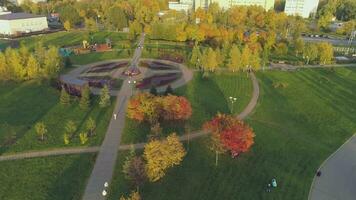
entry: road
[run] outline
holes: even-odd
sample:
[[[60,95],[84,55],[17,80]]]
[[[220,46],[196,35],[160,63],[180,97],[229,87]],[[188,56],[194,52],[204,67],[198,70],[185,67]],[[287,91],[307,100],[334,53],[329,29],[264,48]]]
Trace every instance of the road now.
[[[343,145],[323,163],[319,170],[321,171],[321,177],[315,177],[311,188],[309,196],[309,200],[356,200],[356,136],[354,136]]]
[[[307,37],[303,37],[304,41],[309,42],[327,42],[333,44],[333,45],[348,46],[349,41],[347,40],[336,39],[326,38]],[[352,44],[352,45],[356,45],[356,40],[354,40]]]

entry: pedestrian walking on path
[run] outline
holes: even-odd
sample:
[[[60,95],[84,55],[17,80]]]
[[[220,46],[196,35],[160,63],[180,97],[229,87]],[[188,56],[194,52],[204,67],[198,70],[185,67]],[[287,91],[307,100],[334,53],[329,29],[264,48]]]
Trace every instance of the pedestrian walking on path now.
[[[116,120],[117,116],[117,114],[115,112],[114,114],[113,117],[114,115],[114,120]]]

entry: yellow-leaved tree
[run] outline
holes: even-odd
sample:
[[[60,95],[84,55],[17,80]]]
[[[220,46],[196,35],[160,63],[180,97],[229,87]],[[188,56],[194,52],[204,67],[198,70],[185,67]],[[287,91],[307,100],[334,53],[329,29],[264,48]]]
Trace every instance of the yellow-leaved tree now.
[[[144,157],[147,163],[146,166],[147,175],[150,181],[153,182],[157,181],[162,178],[165,174],[167,169],[181,163],[183,159],[186,154],[186,152],[182,144],[179,140],[178,136],[174,133],[163,140],[154,140],[146,144],[144,150]]]

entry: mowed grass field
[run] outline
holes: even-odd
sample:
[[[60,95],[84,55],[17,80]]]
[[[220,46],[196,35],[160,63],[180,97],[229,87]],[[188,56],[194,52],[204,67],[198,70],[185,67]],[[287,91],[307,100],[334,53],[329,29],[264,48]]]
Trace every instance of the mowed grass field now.
[[[71,105],[66,106],[59,104],[59,91],[45,83],[41,84],[34,82],[26,82],[22,83],[0,83],[0,154],[26,151],[30,151],[63,147],[86,146],[100,145],[106,132],[107,127],[112,114],[113,105],[107,108],[100,108],[98,104],[98,97],[93,98],[89,109],[85,111],[80,109],[78,105],[78,100],[73,101]],[[87,144],[83,145],[80,144],[79,133],[85,131],[85,124],[91,116],[96,122],[96,135],[90,138]],[[77,126],[77,130],[69,145],[64,145],[63,138],[66,123],[71,119]],[[44,141],[38,140],[34,127],[37,122],[44,122],[47,127],[48,132],[45,137]]]
[[[356,132],[356,91],[356,69],[346,68],[339,68],[334,71],[329,69],[307,69],[296,72],[287,72],[271,71],[257,74],[261,88],[261,95],[255,113],[246,120],[253,128],[256,134],[255,143],[251,150],[233,160],[229,155],[221,156],[218,167],[214,166],[214,153],[207,148],[207,137],[190,142],[187,155],[182,164],[168,171],[167,175],[157,183],[146,183],[140,190],[142,197],[148,200],[183,200],[187,199],[198,200],[234,200],[238,199],[259,200],[306,200],[312,180],[316,170],[325,159]],[[118,199],[122,194],[126,194],[133,189],[123,176],[122,172],[122,164],[126,153],[121,153],[116,168],[116,176],[112,185],[110,199]],[[265,192],[266,186],[273,177],[277,179],[278,187],[270,193]],[[276,83],[283,83],[288,86],[284,88],[275,88]]]
[[[1,182],[0,187],[0,199],[5,200],[76,200],[80,200],[86,184],[86,181],[90,174],[95,160],[95,154],[83,154],[85,155],[63,156],[43,158],[28,159],[15,161],[5,161],[0,163],[0,178]]]
[[[120,46],[123,42],[127,42],[127,33],[111,32],[104,31],[100,32],[96,32],[91,34],[87,31],[74,30],[76,31],[69,31],[71,32],[63,31],[49,34],[37,35],[18,39],[19,43],[23,43],[27,47],[31,49],[35,47],[36,43],[41,42],[46,46],[53,45],[58,47],[67,46],[83,46],[83,40],[91,41],[97,43],[105,43],[105,39],[107,38],[111,40],[114,46]]]
[[[197,72],[194,76],[193,80],[186,85],[174,91],[175,95],[184,96],[191,102],[193,113],[192,118],[185,123],[190,127],[191,132],[192,131],[200,130],[203,123],[211,118],[219,112],[224,113],[228,113],[232,111],[236,114],[241,112],[246,106],[250,100],[252,95],[252,82],[246,73],[237,74],[225,73],[217,74],[213,74],[208,78],[203,78],[201,74]],[[123,135],[121,140],[123,144],[127,144],[147,141],[147,136],[150,132],[150,125],[145,123],[141,124],[127,118]],[[184,123],[168,123],[166,122],[161,124],[163,129],[164,134],[169,134],[175,132],[182,134],[185,132]],[[237,97],[237,102],[232,106],[228,99],[230,96]]]

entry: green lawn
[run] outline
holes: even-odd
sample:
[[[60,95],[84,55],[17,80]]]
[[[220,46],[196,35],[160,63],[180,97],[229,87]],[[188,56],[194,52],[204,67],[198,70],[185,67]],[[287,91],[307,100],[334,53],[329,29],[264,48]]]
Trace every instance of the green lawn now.
[[[195,73],[193,80],[191,82],[175,91],[176,95],[187,97],[192,104],[193,114],[190,120],[187,122],[191,128],[192,131],[200,129],[203,123],[219,112],[225,113],[231,111],[232,106],[228,99],[231,96],[237,97],[237,101],[234,105],[233,110],[235,114],[240,113],[250,100],[252,95],[252,83],[249,77],[244,73],[234,74],[228,73],[224,73],[217,75],[212,75],[206,79],[202,78],[201,73]],[[126,144],[146,141],[150,128],[148,124],[140,124],[132,120],[127,119],[122,139],[122,143]],[[176,123],[168,123],[162,124],[163,130],[166,135],[173,132],[177,132],[181,134],[184,132],[184,124],[174,122]]]
[[[71,55],[70,58],[72,63],[75,64],[83,65],[97,62],[102,61],[114,59],[125,59],[130,58],[130,54],[128,54],[134,51],[129,52],[125,50],[116,50],[114,51],[107,52],[93,53],[78,55]]]
[[[86,112],[80,109],[77,101],[68,106],[64,106],[59,103],[59,91],[45,84],[41,84],[33,82],[27,82],[23,83],[0,83],[0,154],[5,153],[44,149],[71,146],[80,146],[79,133],[85,130],[85,124],[89,117],[92,117],[96,122],[97,127],[96,131],[96,135],[89,139],[87,146],[99,145],[103,139],[108,124],[112,114],[113,106],[103,109],[98,106],[98,98],[93,98],[92,105]],[[69,119],[76,123],[79,130],[75,133],[74,137],[69,145],[64,145],[63,140],[63,136],[65,129],[65,125]],[[34,129],[34,125],[39,121],[43,121],[46,125],[48,130],[45,141],[39,141]]]
[[[220,199],[279,200],[306,200],[315,171],[326,158],[351,136],[356,132],[356,95],[355,91],[356,83],[356,69],[346,68],[341,68],[334,71],[324,69],[302,70],[298,72],[262,72],[257,74],[261,87],[261,95],[257,109],[247,121],[253,128],[256,134],[255,144],[249,152],[235,159],[231,159],[228,155],[221,157],[218,168],[214,167],[214,154],[207,147],[206,138],[202,138],[190,143],[189,151],[182,165],[169,171],[165,178],[156,183],[148,183],[141,188],[142,197],[148,200],[152,199],[156,200],[165,199],[175,200],[186,199],[216,200]],[[122,194],[126,193],[131,189],[123,185],[128,184],[121,175],[123,157],[120,158],[116,168],[114,183],[112,187],[111,199],[116,199]],[[272,178],[276,178],[278,182],[278,188],[269,193],[265,192],[265,186]],[[272,85],[279,82],[287,84],[287,88],[276,88]]]
[[[0,178],[1,182],[0,187],[0,199],[7,200],[70,200],[80,200],[82,194],[86,185],[86,181],[90,174],[95,160],[95,155],[91,154],[86,154],[84,155],[51,157],[49,158],[39,158],[14,161],[5,161],[0,163]]]
[[[18,41],[23,43],[29,48],[33,48],[38,41],[42,41],[45,46],[54,45],[59,47],[64,46],[69,46],[82,45],[83,40],[91,41],[91,36],[93,43],[105,43],[105,38],[110,38],[115,46],[115,44],[120,45],[123,41],[127,41],[127,33],[109,32],[104,31],[100,32],[93,33],[90,37],[88,31],[81,31],[75,30],[77,31],[73,31],[67,32],[65,31],[49,34],[38,35],[22,38]]]

